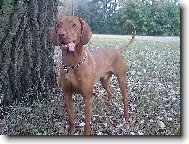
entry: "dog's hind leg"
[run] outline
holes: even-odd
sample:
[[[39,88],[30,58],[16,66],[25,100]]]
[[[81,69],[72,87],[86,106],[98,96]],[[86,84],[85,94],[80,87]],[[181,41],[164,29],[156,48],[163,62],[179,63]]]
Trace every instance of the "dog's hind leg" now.
[[[129,118],[128,111],[128,98],[126,88],[126,75],[125,74],[123,75],[117,75],[118,80],[121,91],[123,97],[124,111],[124,117],[126,121],[127,122]]]
[[[105,79],[103,76],[100,80],[102,85],[107,92],[108,96],[108,100],[107,104],[110,105],[111,105],[112,101],[112,99],[113,93],[109,82],[110,82],[111,75],[110,75]]]

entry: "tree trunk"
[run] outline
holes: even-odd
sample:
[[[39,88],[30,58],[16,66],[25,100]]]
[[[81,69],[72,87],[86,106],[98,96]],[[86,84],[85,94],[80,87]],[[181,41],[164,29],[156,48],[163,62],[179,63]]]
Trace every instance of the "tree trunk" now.
[[[56,17],[57,11],[57,0],[5,0],[0,3],[0,104],[8,104],[19,101],[24,102],[31,102],[35,99],[42,99],[48,96],[49,92],[52,90],[55,85],[56,79],[55,72],[53,66],[53,49],[52,45],[49,40],[50,29],[53,25],[53,22]]]

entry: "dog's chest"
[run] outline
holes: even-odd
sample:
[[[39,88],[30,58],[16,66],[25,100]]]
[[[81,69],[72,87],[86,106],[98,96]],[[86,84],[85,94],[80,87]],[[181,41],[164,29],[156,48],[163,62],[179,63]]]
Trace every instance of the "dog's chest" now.
[[[76,92],[81,92],[79,91],[81,88],[81,80],[80,76],[75,75],[75,73],[73,72],[69,72],[67,73],[62,75],[63,78],[64,76],[63,88],[69,90],[67,89],[72,90],[74,90]]]

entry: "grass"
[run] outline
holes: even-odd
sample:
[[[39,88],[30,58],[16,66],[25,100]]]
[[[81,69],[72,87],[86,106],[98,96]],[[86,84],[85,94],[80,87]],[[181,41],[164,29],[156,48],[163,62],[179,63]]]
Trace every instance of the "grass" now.
[[[92,134],[95,135],[180,135],[181,131],[180,126],[180,52],[180,43],[172,42],[142,41],[135,41],[129,49],[123,54],[128,65],[129,69],[127,75],[127,88],[129,99],[129,103],[130,123],[128,124],[123,121],[123,109],[122,98],[116,77],[112,76],[111,85],[114,92],[113,101],[113,106],[109,106],[105,104],[106,98],[106,92],[99,83],[95,85],[94,92],[94,96],[93,109],[91,121],[92,125]],[[63,94],[59,92],[58,94],[50,95],[47,102],[34,102],[33,106],[27,107],[21,104],[15,105],[9,108],[9,113],[6,118],[7,128],[1,133],[11,135],[68,135],[68,118],[64,102]],[[129,41],[116,38],[98,38],[94,38],[88,43],[87,48],[89,50],[97,49],[100,47],[118,48]],[[79,135],[82,134],[83,128],[82,126],[84,121],[84,105],[82,97],[76,93],[73,97],[74,100],[76,128],[75,135]],[[55,49],[55,62],[58,63],[61,57],[59,49]]]

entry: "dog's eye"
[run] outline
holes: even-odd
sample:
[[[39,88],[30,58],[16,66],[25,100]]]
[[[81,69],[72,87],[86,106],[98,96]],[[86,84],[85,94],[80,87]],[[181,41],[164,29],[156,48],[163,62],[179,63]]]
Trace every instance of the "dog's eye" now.
[[[76,24],[72,24],[72,28],[75,28],[76,26]]]

